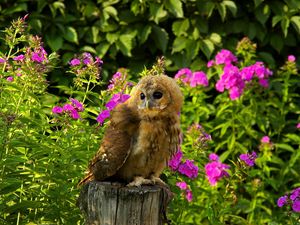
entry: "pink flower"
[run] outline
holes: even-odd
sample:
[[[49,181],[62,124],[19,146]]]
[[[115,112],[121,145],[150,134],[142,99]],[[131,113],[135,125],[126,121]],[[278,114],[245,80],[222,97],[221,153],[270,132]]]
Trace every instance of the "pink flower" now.
[[[43,62],[45,60],[40,56],[39,55],[39,54],[35,52],[33,52],[31,58],[31,60],[39,63]]]
[[[267,88],[269,85],[269,83],[267,79],[259,79],[259,84],[263,87]]]
[[[224,92],[225,87],[224,83],[221,79],[217,81],[216,86],[215,86],[217,91],[222,92]]]
[[[251,81],[254,75],[255,71],[254,67],[253,66],[252,64],[251,66],[249,66],[242,68],[240,72],[241,74],[242,79],[246,81]]]
[[[288,57],[288,61],[291,62],[295,62],[296,59],[294,55],[289,55]]]
[[[230,98],[231,100],[235,100],[239,98],[241,96],[242,92],[239,88],[235,86],[236,87],[232,87],[229,92]]]
[[[183,68],[181,69],[176,73],[174,78],[176,79],[180,79],[182,82],[187,83],[188,83],[190,79],[192,76],[192,71],[188,68]]]
[[[216,161],[214,161],[207,163],[205,166],[206,177],[208,178],[209,183],[213,186],[215,186],[220,179],[225,176],[229,176],[228,172],[226,170],[230,168],[229,166],[220,162]]]
[[[80,60],[76,58],[73,59],[69,62],[71,66],[75,66],[80,65]]]
[[[299,122],[296,126],[296,128],[300,129],[300,124]]]
[[[74,109],[70,111],[70,116],[74,119],[76,120],[80,118],[80,116],[78,112],[76,112],[78,111]]]
[[[191,202],[193,198],[192,193],[192,191],[188,189],[187,191],[186,189],[186,198],[188,202]]]
[[[287,202],[288,196],[286,195],[281,197],[277,200],[277,204],[279,208],[280,206],[280,208],[284,206]]]
[[[291,200],[293,201],[297,199],[298,198],[300,198],[300,187],[298,188],[297,188],[293,190],[292,191],[290,197]]]
[[[233,62],[237,62],[237,58],[236,57],[231,51],[224,49],[223,49],[216,55],[215,59],[215,63],[218,64],[216,65],[223,64],[227,65],[232,63]]]
[[[10,76],[6,78],[7,81],[12,82],[14,81],[14,78],[11,76]]]
[[[177,182],[176,185],[178,187],[182,190],[184,190],[188,189],[187,183],[183,181],[181,182]]]
[[[100,67],[103,63],[103,62],[100,58],[96,56],[95,59],[95,63],[99,65]]]
[[[201,71],[196,71],[198,72],[194,72],[190,78],[189,83],[190,81],[190,86],[192,87],[196,87],[198,85],[208,86],[208,80],[205,73]]]
[[[257,158],[257,154],[254,150],[251,154],[242,154],[240,155],[240,159],[244,161],[248,166],[254,166],[256,158]]]
[[[197,177],[198,176],[198,172],[199,168],[195,165],[193,160],[186,160],[185,162],[180,164],[178,168],[178,170],[181,174],[185,175],[190,178],[193,179]]]
[[[217,154],[213,153],[212,152],[209,156],[209,160],[212,161],[218,161],[219,160],[219,156]]]
[[[70,111],[74,110],[74,107],[70,104],[65,104],[63,107],[63,111]]]
[[[85,52],[84,54],[83,52],[83,62],[85,65],[89,65],[91,63],[92,59],[92,55],[89,53]]]
[[[111,110],[115,108],[118,104],[123,103],[128,99],[130,98],[130,95],[126,94],[124,94],[120,92],[121,93],[114,94],[110,100],[105,104],[107,105],[105,105],[107,109]]]
[[[168,165],[173,171],[177,170],[181,162],[181,161],[183,154],[181,150],[178,150],[173,157],[169,160]]]
[[[207,67],[209,68],[213,66],[215,62],[213,61],[215,60],[210,60],[209,62],[208,60]]]
[[[0,59],[0,63],[5,63],[7,61],[5,59],[1,58]]]
[[[292,208],[294,212],[300,212],[300,199],[298,199],[294,201],[292,205]]]
[[[70,100],[72,104],[72,106],[76,109],[81,112],[84,111],[84,108],[82,103],[81,103],[76,99],[71,98]]]
[[[52,109],[52,113],[57,114],[59,114],[63,112],[63,108],[58,106],[54,106]]]
[[[110,114],[110,110],[103,110],[98,116],[96,119],[98,123],[100,123],[102,125],[105,119],[109,118]]]
[[[270,143],[270,138],[268,136],[264,136],[263,138],[262,136],[261,142],[264,143]]]
[[[21,54],[13,58],[14,61],[23,61],[25,57],[23,54]]]

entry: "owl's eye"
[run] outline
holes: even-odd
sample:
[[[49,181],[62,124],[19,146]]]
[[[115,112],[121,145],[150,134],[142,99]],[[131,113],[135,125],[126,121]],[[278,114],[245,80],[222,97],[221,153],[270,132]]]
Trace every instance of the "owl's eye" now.
[[[153,93],[153,97],[154,99],[158,99],[162,98],[163,94],[160,92],[157,91]]]
[[[140,93],[140,97],[142,101],[143,100],[145,99],[145,94],[144,93]]]

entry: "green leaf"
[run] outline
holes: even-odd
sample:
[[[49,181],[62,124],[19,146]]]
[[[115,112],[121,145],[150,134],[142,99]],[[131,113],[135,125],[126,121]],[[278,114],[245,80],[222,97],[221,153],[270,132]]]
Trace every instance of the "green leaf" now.
[[[60,49],[62,47],[63,43],[63,38],[59,35],[51,35],[51,36],[47,34],[46,33],[45,38],[47,43],[50,47],[52,51],[56,51]]]
[[[78,44],[78,36],[76,31],[75,28],[74,28],[70,26],[68,26],[67,28],[66,26],[65,32],[63,36],[67,41],[72,42]]]
[[[209,38],[212,42],[216,45],[221,43],[221,36],[220,35],[216,33],[212,33]]]
[[[165,0],[164,3],[165,7],[175,16],[178,18],[183,18],[184,14],[183,13],[182,4],[180,0]]]
[[[118,15],[117,17],[118,13],[117,11],[114,7],[110,6],[108,6],[103,9],[103,10],[109,14],[111,16],[118,21]]]
[[[269,17],[271,13],[269,5],[265,5],[262,7],[260,7],[255,10],[255,15],[258,21],[263,25],[265,25],[265,24]]]
[[[115,43],[119,38],[119,32],[115,32],[117,33],[106,33],[106,40],[111,44]]]
[[[221,16],[222,21],[224,21],[226,16],[226,5],[222,2],[218,4],[216,4],[217,8],[218,11],[220,16]]]
[[[273,34],[271,37],[270,44],[279,52],[280,52],[284,44],[283,42],[284,42],[280,35],[276,34]]]
[[[273,17],[272,20],[272,27],[275,27],[277,23],[283,19],[283,17],[278,15],[277,15]]]
[[[183,20],[175,21],[172,25],[172,30],[175,35],[178,36],[185,34],[189,27],[190,26],[189,19],[185,19]]]
[[[200,48],[207,58],[208,60],[211,56],[211,55],[213,52],[215,48],[213,42],[211,40],[207,39],[206,39],[204,40],[203,40],[200,46]]]
[[[96,51],[93,47],[89,46],[86,45],[86,46],[81,47],[80,50],[82,52],[89,52],[95,54],[96,54]]]
[[[284,37],[286,37],[288,33],[288,29],[290,24],[290,21],[286,18],[285,18],[281,20],[281,27],[284,34]]]
[[[7,8],[5,8],[2,12],[2,14],[6,15],[10,15],[15,13],[17,12],[28,11],[27,6],[27,4],[25,3],[21,3],[19,2],[18,4],[14,4],[14,6]]]
[[[152,27],[151,26],[147,24],[147,25],[144,26],[141,32],[138,33],[138,37],[140,41],[140,44],[143,44],[145,41],[146,43],[146,41],[151,33],[152,29]]]
[[[237,7],[235,3],[236,2],[230,1],[223,1],[223,2],[228,9],[230,10],[234,17],[235,16],[236,16],[237,11]]]
[[[283,143],[276,143],[275,146],[280,149],[288,150],[289,151],[294,152],[294,148],[287,144]]]
[[[198,54],[200,46],[200,42],[199,41],[191,40],[187,40],[186,45],[186,50],[187,60],[189,60],[189,61],[195,58]]]
[[[168,34],[164,29],[159,27],[155,25],[152,27],[153,33],[152,38],[153,38],[155,42],[157,47],[164,53],[166,52],[167,47],[169,38]]]
[[[256,7],[257,7],[265,0],[254,0],[255,6]]]
[[[116,42],[116,46],[120,49],[123,54],[130,57],[131,55],[131,51],[133,47],[133,41],[136,34],[137,33],[131,32],[133,33],[124,34],[120,35],[118,41]]]
[[[298,33],[299,35],[300,33],[300,16],[293,16],[291,19],[291,21],[295,29]]]
[[[175,38],[175,39],[173,43],[172,50],[172,54],[176,52],[179,52],[186,48],[186,43],[187,39],[184,37],[179,37]]]
[[[150,5],[150,13],[151,17],[150,19],[154,21],[154,22],[158,24],[162,18],[166,17],[167,16],[167,12],[163,9],[163,5],[161,4],[153,3],[151,4]]]

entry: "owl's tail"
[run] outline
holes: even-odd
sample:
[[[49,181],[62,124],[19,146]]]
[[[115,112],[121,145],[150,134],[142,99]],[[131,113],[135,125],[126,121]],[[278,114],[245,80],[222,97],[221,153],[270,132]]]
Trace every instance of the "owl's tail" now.
[[[90,170],[86,175],[77,185],[77,187],[81,187],[80,186],[89,182],[95,179],[94,176]]]

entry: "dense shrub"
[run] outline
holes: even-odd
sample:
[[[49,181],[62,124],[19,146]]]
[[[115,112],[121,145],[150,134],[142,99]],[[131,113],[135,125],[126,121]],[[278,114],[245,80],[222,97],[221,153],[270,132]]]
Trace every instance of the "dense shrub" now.
[[[224,49],[216,55],[201,72],[190,67],[182,68],[174,75],[181,87],[186,99],[181,114],[183,137],[181,149],[169,164],[170,169],[165,171],[165,179],[176,195],[169,208],[169,218],[176,224],[299,224],[299,213],[296,208],[300,197],[298,191],[300,174],[299,127],[300,99],[299,92],[300,80],[293,54],[284,62],[279,61],[275,69],[270,70],[264,62],[257,61],[256,45],[245,37],[238,44],[235,52]],[[102,61],[88,53],[72,57],[69,63],[69,71],[63,75],[73,79],[73,85],[56,87],[65,95],[58,97],[47,92],[48,83],[46,77],[60,59],[53,53],[46,52],[39,37],[30,35],[26,32],[25,17],[14,22],[5,32],[5,41],[2,47],[5,51],[0,52],[0,142],[1,148],[0,157],[0,221],[5,224],[82,224],[83,220],[75,204],[79,191],[75,186],[82,176],[88,161],[97,150],[111,109],[115,105],[126,100],[132,86],[129,73],[123,68],[113,76],[107,89],[97,93],[92,91],[102,85],[101,74]],[[161,61],[150,70],[161,72],[163,64]],[[147,75],[150,71],[145,69],[139,76]]]
[[[166,64],[168,71],[175,71],[183,67],[189,66],[194,70],[202,69],[203,63],[221,48],[233,50],[240,39],[246,36],[259,45],[258,56],[271,66],[275,66],[275,60],[283,60],[292,52],[299,52],[300,16],[300,4],[298,0],[273,1],[253,0],[249,1],[211,0],[146,0],[142,1],[138,0],[131,1],[123,0],[94,1],[90,0],[60,1],[26,1],[22,0],[12,1],[3,0],[0,4],[0,26],[5,26],[14,18],[29,13],[29,24],[33,32],[44,37],[45,46],[48,50],[57,51],[62,57],[65,65],[77,52],[90,52],[100,57],[104,57],[106,77],[120,67],[125,67],[140,72],[144,65],[152,64],[158,56],[164,55],[167,59]],[[59,69],[51,76],[53,81],[63,82],[62,73]]]

